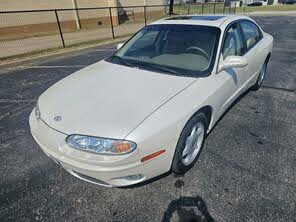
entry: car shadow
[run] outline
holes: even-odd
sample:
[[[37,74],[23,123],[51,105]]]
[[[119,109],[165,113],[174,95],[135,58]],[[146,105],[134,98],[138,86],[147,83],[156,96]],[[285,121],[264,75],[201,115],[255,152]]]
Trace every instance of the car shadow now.
[[[207,206],[204,200],[200,196],[196,195],[192,197],[182,196],[170,202],[162,217],[161,222],[170,222],[176,213],[179,220],[177,221],[181,222],[214,222],[215,220],[210,214],[208,210]],[[171,171],[169,172],[142,183],[127,187],[122,187],[123,189],[137,187],[153,182],[167,176],[172,173]],[[174,174],[175,179],[174,185],[177,189],[181,189],[185,184],[182,178],[185,174]]]

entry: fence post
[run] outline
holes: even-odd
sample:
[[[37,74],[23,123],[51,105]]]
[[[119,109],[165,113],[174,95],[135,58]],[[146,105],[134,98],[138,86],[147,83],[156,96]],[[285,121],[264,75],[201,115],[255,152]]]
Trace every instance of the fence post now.
[[[146,10],[146,6],[144,6],[144,15],[145,27],[147,24],[147,19]]]
[[[188,16],[190,13],[190,8],[191,4],[189,2],[187,5],[187,10]]]
[[[81,29],[81,25],[79,13],[77,5],[77,0],[72,0],[73,6],[75,9],[75,15],[76,25],[77,29]]]
[[[181,15],[181,2],[179,0],[179,15]]]
[[[236,1],[235,3],[234,10],[234,14],[236,14]]]
[[[223,15],[225,12],[225,1],[224,3],[223,10]]]
[[[113,25],[113,21],[111,7],[109,7],[109,11],[110,21],[112,34],[112,38],[115,39],[114,29]]]
[[[231,14],[231,3],[230,1],[229,10],[229,14]]]
[[[202,15],[204,12],[204,4],[206,3],[202,3]]]
[[[58,15],[57,9],[54,10],[55,14],[57,23],[61,39],[63,47],[63,48],[67,47],[65,45],[65,43],[61,27]]]
[[[214,2],[213,14],[215,14],[216,8],[216,2]]]
[[[170,0],[169,7],[169,14],[171,17],[174,13],[174,0]]]

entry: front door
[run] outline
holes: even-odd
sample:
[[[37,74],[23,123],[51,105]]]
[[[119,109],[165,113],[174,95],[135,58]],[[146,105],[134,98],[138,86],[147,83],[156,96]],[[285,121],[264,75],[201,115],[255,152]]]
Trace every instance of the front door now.
[[[240,23],[242,29],[242,33],[243,37],[245,43],[246,51],[245,55],[244,55],[249,63],[249,73],[246,80],[245,79],[245,84],[246,84],[254,78],[256,78],[262,67],[267,56],[268,52],[267,48],[264,48],[264,44],[260,44],[263,37],[263,35],[257,26],[257,25],[250,21],[246,20],[241,20]]]
[[[248,74],[248,66],[241,68],[231,68],[225,69],[219,72],[215,77],[216,81],[218,82],[219,88],[217,92],[220,98],[224,98],[220,102],[219,112],[222,114],[231,104],[239,94],[241,89],[242,84]],[[239,26],[236,22],[226,29],[224,40],[222,47],[220,58],[219,62],[223,62],[228,56],[243,56],[244,50],[244,46]]]

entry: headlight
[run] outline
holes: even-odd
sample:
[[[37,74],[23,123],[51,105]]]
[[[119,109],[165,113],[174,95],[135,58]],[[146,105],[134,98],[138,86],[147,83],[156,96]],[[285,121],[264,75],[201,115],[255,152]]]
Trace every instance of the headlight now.
[[[135,150],[137,145],[133,142],[124,140],[118,140],[101,138],[88,136],[80,135],[71,135],[66,138],[66,140],[67,144],[71,147],[79,150],[91,152],[99,154],[116,155],[126,154],[131,152]]]
[[[37,102],[35,109],[35,116],[38,121],[41,117],[40,109],[39,108],[38,104]]]

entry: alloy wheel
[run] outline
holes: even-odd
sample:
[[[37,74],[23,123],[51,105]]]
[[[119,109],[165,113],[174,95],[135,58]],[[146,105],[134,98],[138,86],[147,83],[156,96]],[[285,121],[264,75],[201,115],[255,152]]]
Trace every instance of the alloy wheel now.
[[[186,139],[185,143],[185,147],[182,153],[182,163],[185,165],[190,165],[194,160],[200,151],[203,143],[204,137],[204,130],[205,132],[204,125],[200,122],[197,123],[197,124],[193,126],[189,135]]]

